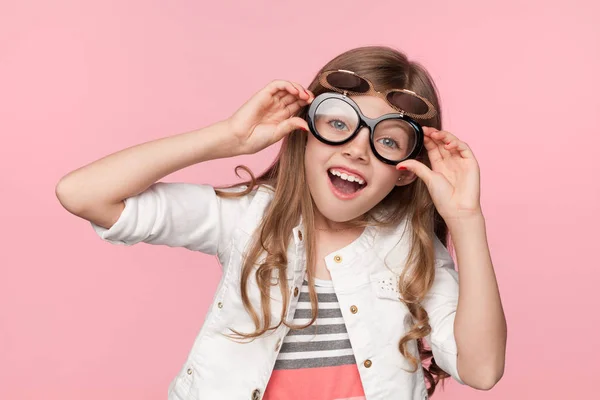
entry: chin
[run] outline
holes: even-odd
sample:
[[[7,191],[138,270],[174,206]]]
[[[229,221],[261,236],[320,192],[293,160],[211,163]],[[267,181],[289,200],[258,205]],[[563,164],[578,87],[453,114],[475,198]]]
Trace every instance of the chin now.
[[[337,199],[324,195],[322,190],[320,196],[313,196],[313,200],[316,207],[321,215],[330,221],[340,223],[348,222],[361,216],[365,213],[369,211],[369,208],[358,204],[351,204],[351,202],[341,202]]]
[[[336,210],[331,207],[326,207],[323,209],[317,206],[319,211],[323,217],[330,221],[338,223],[344,223],[349,221],[361,215],[362,214],[353,214],[346,212],[342,212],[338,209]]]

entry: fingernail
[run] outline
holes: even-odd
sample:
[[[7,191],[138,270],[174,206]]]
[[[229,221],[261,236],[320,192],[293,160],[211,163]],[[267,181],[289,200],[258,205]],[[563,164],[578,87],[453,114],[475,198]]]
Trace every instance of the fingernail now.
[[[407,170],[407,168],[403,166],[401,166],[396,169],[400,170]]]

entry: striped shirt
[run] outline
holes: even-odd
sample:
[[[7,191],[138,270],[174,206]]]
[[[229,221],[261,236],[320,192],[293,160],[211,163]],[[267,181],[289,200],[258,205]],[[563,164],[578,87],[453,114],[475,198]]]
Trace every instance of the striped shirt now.
[[[318,298],[318,317],[312,326],[302,329],[291,329],[283,341],[264,399],[301,399],[324,400],[359,400],[365,398],[350,341],[333,286],[332,281],[315,279],[315,287]],[[308,282],[304,279],[293,321],[293,325],[304,325],[311,321],[311,306],[308,290]]]

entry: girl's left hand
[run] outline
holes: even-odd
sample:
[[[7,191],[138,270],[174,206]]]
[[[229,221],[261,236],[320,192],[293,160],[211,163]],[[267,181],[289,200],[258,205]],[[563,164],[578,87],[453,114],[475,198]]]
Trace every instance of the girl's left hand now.
[[[430,169],[424,164],[413,159],[406,160],[396,165],[397,170],[404,167],[418,176],[426,184],[435,206],[442,217],[448,223],[454,220],[465,218],[481,214],[480,199],[480,174],[479,167],[474,155],[468,145],[449,132],[442,131],[429,127],[423,127],[424,133],[424,145],[428,153],[432,168]]]

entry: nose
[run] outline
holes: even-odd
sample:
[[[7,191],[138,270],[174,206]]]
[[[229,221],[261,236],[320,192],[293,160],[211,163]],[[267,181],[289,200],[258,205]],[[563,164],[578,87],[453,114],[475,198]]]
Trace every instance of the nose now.
[[[369,161],[370,148],[369,129],[366,127],[362,127],[356,136],[351,141],[347,143],[343,146],[342,153],[344,157],[349,159],[354,160],[365,163]]]

